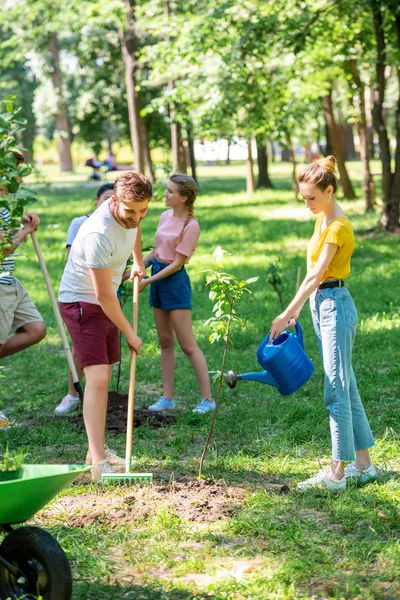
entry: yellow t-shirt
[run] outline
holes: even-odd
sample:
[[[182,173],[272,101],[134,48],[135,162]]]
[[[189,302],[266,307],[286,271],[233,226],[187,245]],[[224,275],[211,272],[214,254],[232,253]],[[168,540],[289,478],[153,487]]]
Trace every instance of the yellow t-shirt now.
[[[330,243],[336,244],[338,247],[337,251],[323,276],[322,281],[330,279],[344,279],[348,277],[350,273],[350,262],[355,243],[353,230],[348,217],[338,217],[332,220],[321,234],[321,228],[324,215],[321,213],[316,220],[314,232],[308,246],[308,270],[312,269],[315,265],[320,255],[325,244]]]

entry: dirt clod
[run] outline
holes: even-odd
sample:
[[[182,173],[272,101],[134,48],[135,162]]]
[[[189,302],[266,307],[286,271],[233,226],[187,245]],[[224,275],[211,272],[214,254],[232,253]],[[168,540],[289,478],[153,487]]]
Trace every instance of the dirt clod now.
[[[127,425],[127,413],[128,395],[110,391],[108,397],[107,422],[106,429],[115,433],[126,433]],[[175,415],[151,412],[146,409],[135,409],[134,418],[134,424],[135,428],[146,424],[150,427],[157,428],[175,423],[176,419]],[[74,415],[69,419],[71,423],[75,424],[80,427],[84,428],[83,415],[81,414]]]

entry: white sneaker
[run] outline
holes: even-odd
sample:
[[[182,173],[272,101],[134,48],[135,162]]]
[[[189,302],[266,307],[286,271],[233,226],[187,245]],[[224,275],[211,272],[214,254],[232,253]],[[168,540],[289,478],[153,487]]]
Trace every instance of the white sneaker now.
[[[173,400],[170,400],[164,396],[162,396],[157,402],[152,405],[151,404],[148,408],[149,411],[157,412],[161,412],[165,410],[172,409],[176,408],[175,407]]]
[[[91,471],[92,475],[92,480],[98,483],[102,483],[102,475],[106,473],[115,473],[117,472],[115,468],[110,465],[109,460],[105,459],[93,467]]]
[[[0,411],[0,430],[6,431],[7,430],[11,427],[11,423],[10,421],[2,411]]]
[[[361,470],[357,469],[354,463],[350,463],[345,469],[344,474],[346,478],[355,480],[364,483],[376,478],[377,474],[376,469],[372,462],[368,469]]]
[[[215,400],[206,398],[202,399],[195,409],[193,409],[192,413],[203,414],[215,410],[216,406]]]
[[[125,470],[125,459],[119,457],[115,451],[109,448],[105,445],[106,461],[114,468],[117,470]],[[91,465],[92,463],[91,453],[89,449],[87,454],[86,461],[86,465]],[[137,462],[132,459],[131,464]]]
[[[336,480],[331,477],[329,469],[324,469],[319,471],[315,476],[302,482],[298,483],[297,490],[302,491],[315,488],[319,489],[326,488],[332,491],[342,491],[346,489],[346,476],[344,475],[341,480]]]
[[[74,411],[79,405],[80,400],[78,396],[74,396],[68,393],[61,401],[54,411],[56,415],[65,415],[70,413]]]

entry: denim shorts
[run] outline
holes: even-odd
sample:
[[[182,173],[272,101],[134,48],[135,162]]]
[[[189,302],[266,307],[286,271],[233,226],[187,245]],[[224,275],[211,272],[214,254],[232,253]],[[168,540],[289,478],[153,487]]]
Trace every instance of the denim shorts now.
[[[157,308],[166,311],[181,309],[192,309],[191,298],[191,286],[189,277],[184,266],[180,270],[165,278],[157,281],[150,284],[150,307]],[[152,267],[152,275],[156,274],[168,266],[168,263],[164,263],[154,259],[149,261]]]

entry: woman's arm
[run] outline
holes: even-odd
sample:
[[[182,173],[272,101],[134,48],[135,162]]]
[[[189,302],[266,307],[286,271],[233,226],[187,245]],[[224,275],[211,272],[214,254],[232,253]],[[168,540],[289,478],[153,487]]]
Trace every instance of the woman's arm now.
[[[309,270],[293,300],[281,315],[275,318],[271,326],[271,332],[270,339],[273,340],[284,330],[287,325],[293,326],[295,321],[298,317],[306,301],[322,281],[323,276],[337,251],[339,245],[331,243],[325,244],[316,264],[313,269]]]
[[[167,277],[180,270],[187,260],[187,256],[176,252],[174,261],[166,267],[154,275],[141,281],[139,289],[143,291],[147,285],[151,283]]]
[[[149,264],[148,264],[150,260],[156,259],[155,258],[155,251],[154,249],[148,253],[144,258],[144,262],[145,268],[148,268]]]
[[[136,275],[141,279],[145,276],[145,266],[143,260],[142,250],[141,235],[141,231],[139,226],[138,228],[136,239],[133,251],[134,262],[131,269],[130,275],[130,279],[133,281]]]

